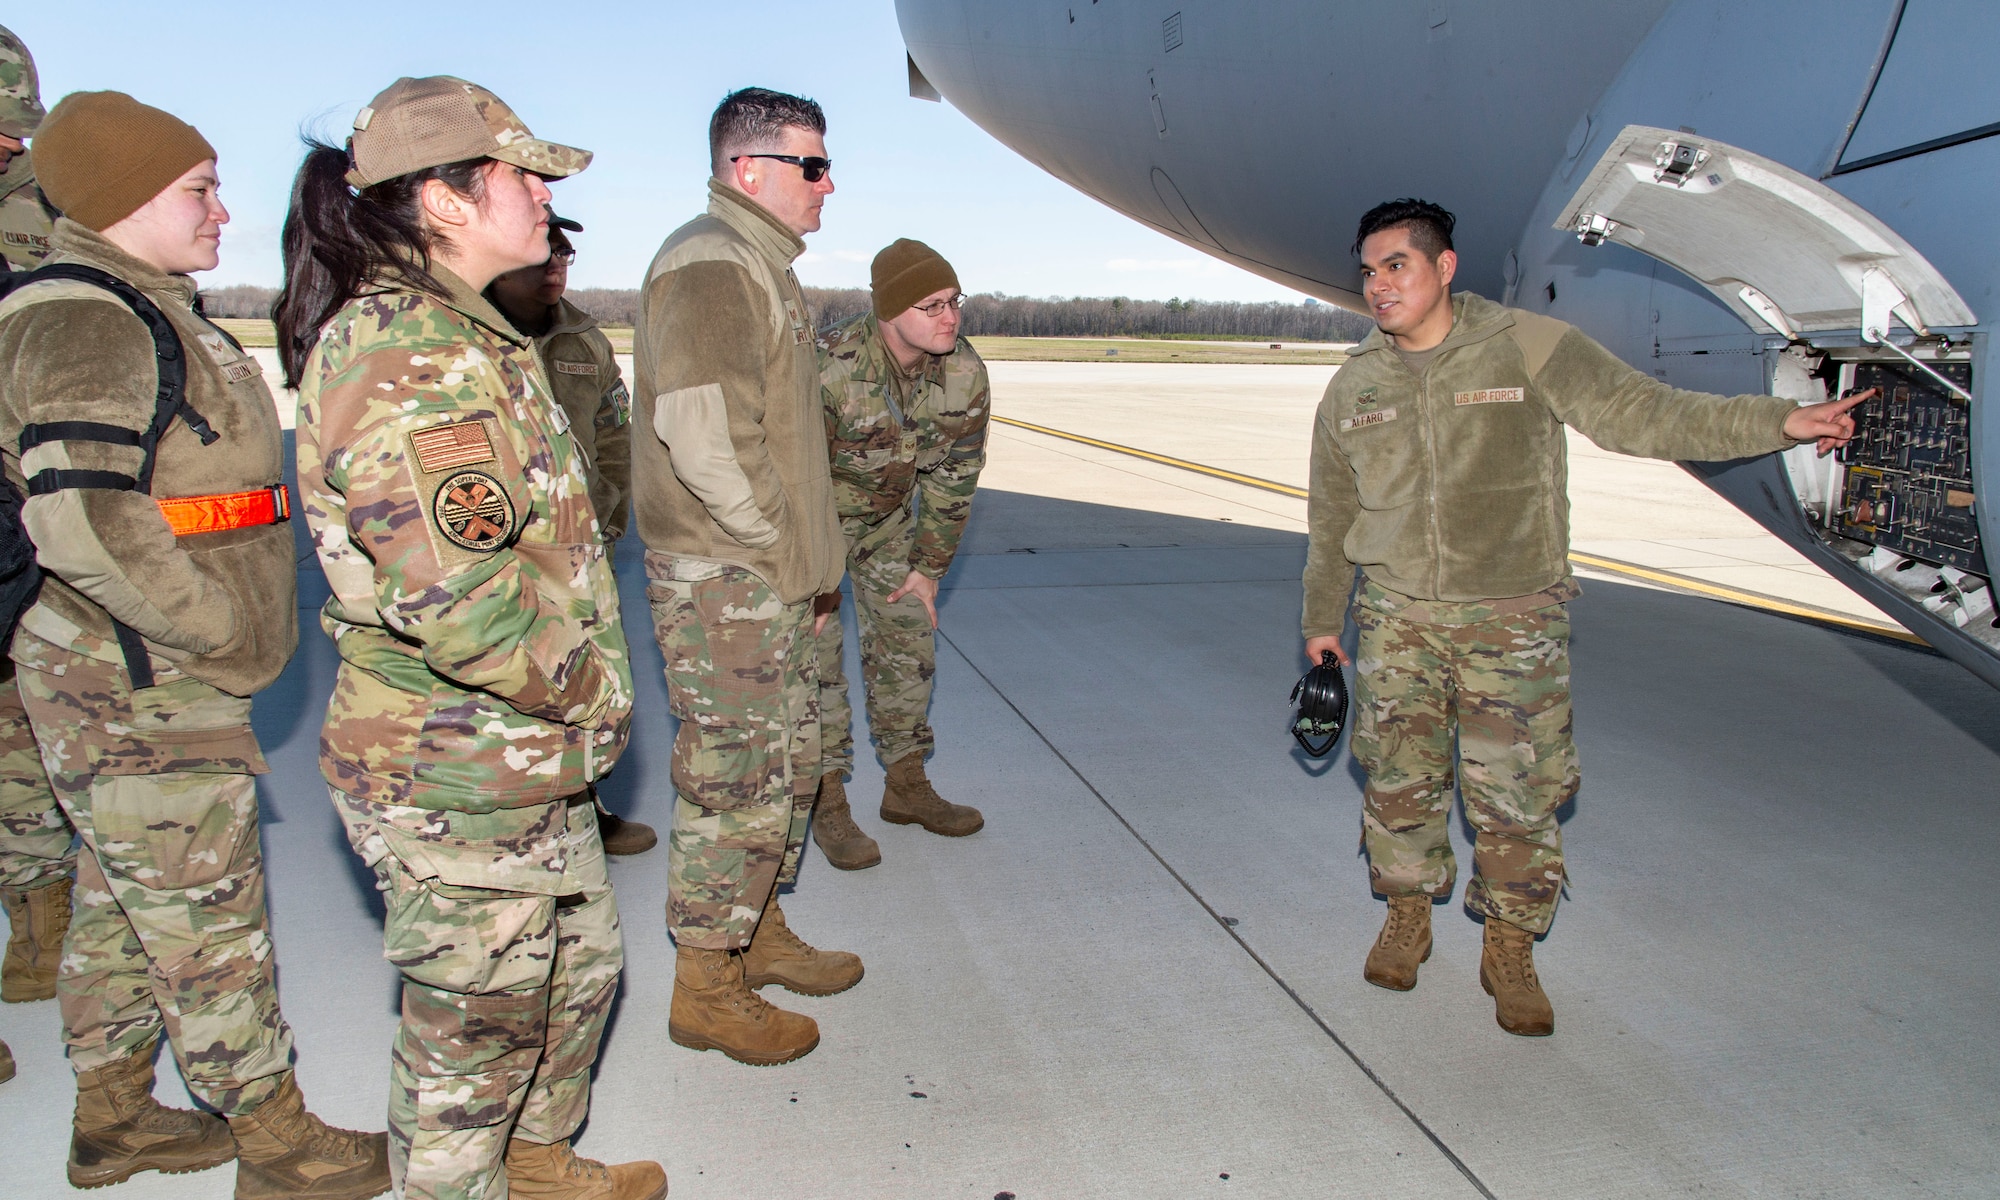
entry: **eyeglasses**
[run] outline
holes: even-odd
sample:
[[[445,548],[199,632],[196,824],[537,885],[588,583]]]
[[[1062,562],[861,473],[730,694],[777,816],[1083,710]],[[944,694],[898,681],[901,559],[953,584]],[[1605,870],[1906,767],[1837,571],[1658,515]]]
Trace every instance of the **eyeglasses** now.
[[[948,308],[955,310],[962,309],[967,299],[966,295],[961,292],[951,297],[930,302],[930,303],[912,306],[914,310],[921,313],[930,318],[935,318]]]
[[[823,157],[760,153],[731,156],[730,162],[737,162],[744,158],[756,158],[771,159],[796,165],[801,168],[805,182],[812,183],[819,182],[831,169],[833,160]]]
[[[560,262],[565,265],[573,263],[577,255],[576,249],[562,249],[552,250],[549,261],[551,263]]]

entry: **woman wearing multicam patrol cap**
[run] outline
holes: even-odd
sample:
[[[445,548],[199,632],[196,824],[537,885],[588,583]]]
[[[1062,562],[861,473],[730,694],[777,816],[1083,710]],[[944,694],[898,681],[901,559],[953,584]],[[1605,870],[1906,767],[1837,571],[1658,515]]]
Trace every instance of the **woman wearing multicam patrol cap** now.
[[[321,615],[342,659],[322,737],[322,768],[354,849],[374,870],[386,898],[385,955],[403,974],[403,1017],[392,1055],[390,1168],[407,1200],[463,1200],[500,1194],[585,1200],[656,1200],[667,1192],[664,1172],[651,1161],[610,1167],[574,1156],[568,1143],[587,1115],[590,1074],[623,961],[619,924],[587,787],[617,760],[627,736],[633,690],[610,565],[598,538],[583,465],[527,338],[479,295],[493,277],[547,257],[547,179],[575,174],[591,160],[587,152],[538,140],[494,94],[458,78],[400,79],[359,112],[346,152],[313,142],[298,175],[284,235],[287,282],[276,313],[287,381],[299,387],[298,458],[301,498],[332,593]]]

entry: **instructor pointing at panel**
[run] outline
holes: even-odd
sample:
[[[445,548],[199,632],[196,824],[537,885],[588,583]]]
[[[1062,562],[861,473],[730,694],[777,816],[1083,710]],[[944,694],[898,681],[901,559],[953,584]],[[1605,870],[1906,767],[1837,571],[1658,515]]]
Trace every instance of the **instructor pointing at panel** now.
[[[1553,1012],[1532,961],[1533,941],[1549,929],[1565,874],[1556,813],[1580,785],[1571,727],[1567,602],[1579,594],[1568,567],[1565,424],[1615,452],[1662,459],[1712,461],[1762,454],[1812,440],[1823,451],[1853,435],[1850,409],[1872,393],[1803,408],[1771,396],[1722,397],[1673,389],[1628,366],[1566,323],[1452,291],[1454,216],[1432,203],[1403,199],[1365,213],[1356,238],[1365,297],[1378,325],[1330,384],[1315,422],[1302,625],[1310,660],[1339,648],[1358,565],[1362,577],[1351,610],[1359,631],[1353,754],[1367,771],[1363,823],[1372,889],[1388,897],[1389,914],[1363,972],[1371,984],[1408,991],[1431,950],[1430,907],[1451,894],[1456,874],[1446,825],[1456,785],[1476,833],[1474,873],[1465,902],[1486,926],[1480,978],[1503,1029],[1527,1036],[1553,1033]]]

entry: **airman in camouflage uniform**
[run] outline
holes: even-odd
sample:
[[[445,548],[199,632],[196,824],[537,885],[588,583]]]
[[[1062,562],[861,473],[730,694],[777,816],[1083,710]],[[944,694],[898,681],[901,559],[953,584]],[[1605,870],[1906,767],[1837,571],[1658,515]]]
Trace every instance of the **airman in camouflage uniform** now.
[[[56,993],[57,965],[70,916],[71,881],[76,862],[74,833],[50,786],[20,694],[11,661],[0,661],[0,900],[8,914],[10,934],[0,972],[0,1001],[20,1002],[52,998]],[[49,253],[55,212],[35,181],[30,155],[24,146],[44,118],[33,58],[15,35],[0,26],[0,251],[7,270],[30,271]]]
[[[962,294],[949,263],[921,242],[901,239],[875,259],[872,309],[829,332],[820,343],[821,393],[829,434],[834,495],[846,545],[847,572],[855,598],[869,727],[888,775],[881,810],[883,819],[957,837],[983,826],[979,811],[938,798],[924,771],[935,737],[927,718],[935,669],[935,589],[953,560],[984,462],[989,410],[987,369],[968,341],[957,335]],[[840,619],[835,613],[817,625],[824,749],[813,836],[834,866],[855,870],[880,862],[879,847],[853,822],[842,779],[853,767],[854,750]]]
[[[384,1138],[331,1130],[305,1112],[292,1067],[293,1039],[278,1005],[275,952],[268,931],[255,776],[268,770],[251,726],[251,697],[278,677],[297,645],[295,549],[283,502],[282,442],[274,402],[255,359],[195,311],[192,271],[214,268],[223,223],[213,147],[186,123],[116,92],[72,93],[49,115],[36,136],[45,186],[67,215],[56,224],[54,263],[100,271],[136,290],[170,325],[185,375],[180,404],[148,459],[144,431],[155,422],[161,356],[149,327],[119,294],[80,280],[37,280],[0,301],[0,451],[10,480],[28,496],[21,515],[46,577],[10,648],[55,794],[82,838],[75,912],[60,962],[59,999],[78,1094],[67,1175],[81,1188],[117,1182],[140,1170],[195,1171],[237,1158],[237,1200],[287,1196],[355,1200],[387,1190]],[[164,1032],[191,1093],[227,1118],[166,1109],[152,1099],[153,1059]]]
[[[814,597],[839,587],[839,532],[831,500],[812,334],[805,299],[792,268],[832,186],[820,106],[800,97],[751,87],[728,95],[710,119],[709,208],[668,236],[645,274],[635,339],[634,522],[647,547],[648,594],[678,730],[673,757],[675,816],[669,839],[669,925],[678,949],[669,1033],[676,1043],[764,1066],[791,1061],[818,1045],[817,1022],[763,1000],[751,989],[769,983],[820,996],[851,987],[863,974],[858,956],[820,952],[790,932],[775,891],[796,877],[819,771],[817,692],[809,625]]]
[[[549,261],[502,274],[483,293],[517,329],[533,338],[569,434],[584,458],[601,537],[608,549],[623,535],[628,521],[631,478],[630,398],[611,343],[593,317],[563,297],[575,251],[566,233],[583,231],[581,223],[549,213]],[[657,845],[657,835],[649,825],[616,816],[603,806],[594,784],[591,789],[605,853],[616,856],[637,855]]]
[[[30,271],[51,253],[51,239],[56,212],[36,182],[32,157],[25,147],[45,115],[39,94],[38,76],[32,56],[16,35],[0,26],[0,256],[13,271]]]
[[[1676,390],[1628,366],[1562,321],[1450,291],[1457,260],[1449,242],[1455,218],[1432,203],[1398,199],[1365,214],[1354,247],[1377,326],[1330,384],[1315,420],[1302,626],[1308,660],[1343,654],[1339,637],[1349,614],[1358,626],[1353,753],[1367,772],[1362,829],[1373,889],[1387,897],[1389,913],[1364,966],[1364,979],[1386,989],[1409,990],[1431,950],[1431,903],[1451,895],[1456,876],[1447,823],[1455,791],[1475,829],[1474,872],[1464,902],[1485,924],[1480,977],[1502,1029],[1528,1037],[1553,1033],[1553,1010],[1533,961],[1533,942],[1550,928],[1565,877],[1557,812],[1579,789],[1579,771],[1571,724],[1568,603],[1579,593],[1569,570],[1564,426],[1575,427],[1607,450],[1666,459],[1721,460],[1768,452],[1817,438],[1823,451],[1853,433],[1847,410],[1868,396],[1803,408],[1773,396],[1720,397]]]
[[[553,397],[534,346],[460,274],[443,244],[421,263],[372,246],[373,276],[322,287],[310,246],[289,247],[280,342],[306,352],[286,364],[299,380],[298,462],[302,502],[332,594],[320,617],[342,660],[323,729],[321,765],[350,841],[385,893],[384,955],[403,975],[403,1015],[392,1053],[390,1169],[407,1200],[478,1200],[508,1194],[607,1200],[658,1200],[668,1183],[656,1163],[605,1165],[575,1158],[569,1144],[588,1113],[590,1077],[622,967],[622,936],[588,789],[616,763],[628,738],[633,689],[615,582],[589,493],[585,458]],[[365,206],[400,188],[426,195],[425,168],[482,159],[479,225],[453,229],[450,252],[524,256],[517,225],[531,227],[543,253],[548,178],[584,170],[589,152],[537,140],[496,96],[456,78],[400,79],[357,117],[350,154],[315,146],[302,166],[290,226],[311,240],[332,206]],[[325,320],[290,306],[328,296]]]

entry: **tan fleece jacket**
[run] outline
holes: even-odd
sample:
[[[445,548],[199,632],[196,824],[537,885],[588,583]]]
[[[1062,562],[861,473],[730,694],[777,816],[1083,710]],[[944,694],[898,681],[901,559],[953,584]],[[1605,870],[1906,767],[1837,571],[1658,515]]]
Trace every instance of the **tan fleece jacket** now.
[[[1419,378],[1378,330],[1359,345],[1328,387],[1315,419],[1302,628],[1306,638],[1338,635],[1344,626],[1356,565],[1379,586],[1418,599],[1469,602],[1526,596],[1550,587],[1568,576],[1569,532],[1565,424],[1613,452],[1676,461],[1719,461],[1762,454],[1794,445],[1781,428],[1794,403],[1767,395],[1726,397],[1675,389],[1625,364],[1584,334],[1563,322],[1462,293],[1453,297],[1455,326]]]
[[[642,286],[635,349],[633,472],[635,525],[650,551],[744,567],[761,577],[786,604],[837,589],[843,569],[843,544],[833,504],[813,338],[807,307],[790,264],[804,249],[798,237],[747,197],[711,180],[709,212],[674,231],[657,254]]]
[[[153,656],[228,693],[246,697],[274,681],[297,645],[296,565],[292,531],[287,523],[175,537],[155,499],[231,493],[282,483],[282,435],[274,403],[257,362],[191,309],[197,287],[189,276],[165,274],[73,221],[56,223],[52,262],[77,262],[103,269],[136,286],[170,318],[187,358],[187,400],[220,436],[207,446],[178,418],[159,441],[151,494],[103,487],[70,487],[27,499],[22,515],[48,577],[21,626],[49,643],[122,663],[114,641],[113,616],[143,635]],[[0,458],[16,487],[43,470],[89,470],[134,476],[143,460],[139,447],[77,436],[18,450],[24,425],[86,421],[142,432],[154,418],[157,365],[154,343],[144,323],[116,295],[87,284],[52,280],[21,288],[0,303]]]

